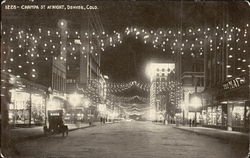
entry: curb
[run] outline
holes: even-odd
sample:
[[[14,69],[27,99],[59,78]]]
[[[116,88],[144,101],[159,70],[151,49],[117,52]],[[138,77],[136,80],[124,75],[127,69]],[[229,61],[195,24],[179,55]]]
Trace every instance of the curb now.
[[[25,141],[28,140],[32,140],[44,137],[48,136],[44,134],[38,134],[40,135],[26,136],[28,137],[19,138],[15,140],[12,139],[12,142],[16,143],[20,143]],[[68,130],[69,132],[74,131],[79,129],[83,129],[98,126],[96,125],[92,125],[90,126],[81,127],[77,128],[73,128]]]
[[[175,127],[173,128],[188,132],[197,134],[198,135],[203,135],[208,137],[213,138],[219,139],[224,141],[237,143],[242,144],[248,144],[248,140],[249,140],[248,136],[243,136],[245,135],[240,136],[236,136],[224,135],[225,136],[219,135],[213,135],[208,133],[196,132],[198,131],[184,129],[182,128]]]

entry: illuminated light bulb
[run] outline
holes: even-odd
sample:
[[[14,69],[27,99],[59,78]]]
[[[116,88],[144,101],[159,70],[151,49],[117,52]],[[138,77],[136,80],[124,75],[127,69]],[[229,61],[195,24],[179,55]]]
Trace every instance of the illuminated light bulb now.
[[[47,44],[45,42],[44,46],[47,47]]]
[[[230,55],[229,54],[229,58],[232,58],[234,56]]]
[[[240,70],[241,68],[242,67],[238,67],[237,70]]]
[[[22,48],[22,45],[17,46],[20,48]]]
[[[65,34],[68,34],[68,31],[65,31]]]
[[[242,72],[245,72],[247,70],[242,69]]]
[[[247,50],[243,50],[244,54],[246,51]]]
[[[37,76],[34,74],[32,74],[32,77],[35,78]]]
[[[62,21],[60,23],[61,26],[64,26],[65,23]]]
[[[22,73],[25,75],[27,75],[27,73]]]
[[[46,60],[48,60],[47,56],[45,59]]]
[[[72,50],[75,51],[75,47],[72,47]]]
[[[33,69],[31,70],[34,72],[37,70]]]
[[[232,46],[230,49],[231,50],[233,50]]]
[[[171,34],[172,32],[170,29],[168,33]]]
[[[227,68],[231,68],[231,66],[229,65],[226,66]]]
[[[12,70],[10,69],[8,69],[8,72],[12,72]]]
[[[243,59],[242,62],[246,62],[246,59]]]
[[[210,31],[210,28],[207,28],[208,31]]]
[[[248,41],[245,41],[245,45],[247,42]]]
[[[242,60],[240,59],[242,58],[238,58],[238,61]]]
[[[52,48],[55,49],[55,45],[53,45]]]
[[[13,62],[15,60],[12,58],[10,58],[10,61]]]

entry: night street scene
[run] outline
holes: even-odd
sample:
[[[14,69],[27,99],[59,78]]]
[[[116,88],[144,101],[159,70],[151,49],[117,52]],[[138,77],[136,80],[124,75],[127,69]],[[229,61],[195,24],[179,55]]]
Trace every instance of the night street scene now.
[[[174,0],[127,0],[121,1],[69,0],[5,0],[1,2],[1,142],[0,155],[4,158],[184,158],[250,158],[249,134],[250,118],[250,35],[250,2],[246,0]]]

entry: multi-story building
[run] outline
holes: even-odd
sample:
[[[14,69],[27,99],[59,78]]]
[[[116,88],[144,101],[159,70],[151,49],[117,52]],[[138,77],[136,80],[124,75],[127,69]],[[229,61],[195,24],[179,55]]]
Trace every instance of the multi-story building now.
[[[147,66],[146,71],[147,72],[149,77],[150,77],[150,85],[151,83],[150,90],[150,120],[160,120],[164,119],[164,114],[163,116],[162,111],[160,105],[160,99],[158,95],[160,89],[163,89],[160,87],[166,87],[168,74],[174,71],[175,65],[174,63],[152,63]]]
[[[219,35],[222,40],[223,36],[227,40],[221,41],[218,36],[213,36],[210,38],[210,42],[213,43],[208,50],[205,57],[205,90],[204,92],[206,100],[205,101],[205,107],[203,111],[204,126],[226,129],[230,130],[245,131],[249,130],[247,113],[250,109],[249,94],[249,71],[250,67],[249,62],[250,57],[249,50],[249,46],[246,44],[249,40],[248,32],[249,30],[249,24],[245,24],[247,25],[237,28],[232,28],[227,25],[223,27],[223,32]]]
[[[61,109],[65,108],[66,73],[65,62],[65,53],[62,53],[61,47],[55,46],[61,41],[61,37],[56,36],[51,34],[59,31],[56,29],[40,26],[36,27],[32,27],[27,24],[23,25],[13,22],[12,28],[10,28],[3,25],[3,35],[1,39],[2,50],[4,54],[3,58],[1,58],[3,64],[1,65],[2,73],[8,73],[14,81],[15,85],[11,91],[11,102],[9,111],[10,113],[10,122],[14,124],[41,124],[45,123],[46,117],[46,111],[50,109]],[[6,16],[3,21],[9,21],[8,16]]]
[[[187,61],[191,64],[185,64],[185,68],[183,65],[181,72],[181,79],[183,95],[181,106],[182,110],[183,123],[187,122],[187,119],[196,119],[195,116],[195,112],[200,110],[201,106],[197,107],[192,102],[191,95],[195,94],[201,94],[202,91],[203,93],[204,87],[204,62],[203,57],[196,58],[190,57],[188,58],[182,58],[182,63],[187,62]],[[197,113],[197,118],[199,118],[199,113]],[[199,119],[196,120],[199,122]]]

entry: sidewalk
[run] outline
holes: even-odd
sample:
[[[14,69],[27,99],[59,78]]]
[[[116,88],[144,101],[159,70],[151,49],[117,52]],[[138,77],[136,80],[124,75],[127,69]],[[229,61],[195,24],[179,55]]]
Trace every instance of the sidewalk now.
[[[24,128],[15,128],[10,130],[10,136],[12,141],[17,142],[26,141],[24,140],[39,138],[45,136],[43,130],[43,126],[36,126],[38,127]],[[66,124],[68,127],[69,131],[73,131],[79,129],[87,128],[93,126],[95,126],[99,123],[94,123],[94,124],[90,126],[89,124],[85,123],[83,124]]]
[[[211,128],[202,127],[198,127],[180,126],[173,126],[174,128],[189,132],[195,133],[199,135],[203,135],[219,139],[224,140],[230,142],[238,143],[243,144],[248,144],[249,140],[249,134],[247,133],[238,132],[234,131],[229,131],[217,129]]]

